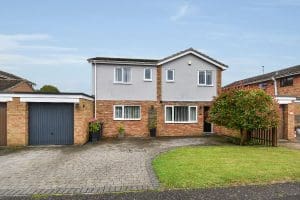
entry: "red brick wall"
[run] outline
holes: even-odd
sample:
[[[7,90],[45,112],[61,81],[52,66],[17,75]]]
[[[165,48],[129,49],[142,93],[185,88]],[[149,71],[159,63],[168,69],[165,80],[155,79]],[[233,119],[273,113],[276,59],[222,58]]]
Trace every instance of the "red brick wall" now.
[[[278,95],[285,96],[296,96],[296,97],[300,96],[300,75],[296,75],[298,76],[294,76],[293,82],[293,86],[280,87],[280,82],[281,81],[277,80],[278,93]]]
[[[97,100],[97,119],[98,119],[104,122],[104,129],[103,136],[106,137],[117,137],[118,135],[118,128],[122,125],[125,129],[125,136],[133,137],[140,136],[146,137],[149,136],[148,123],[148,111],[149,109],[152,105],[156,107],[156,101],[117,101],[101,100]],[[139,120],[114,120],[113,117],[113,106],[115,105],[137,105],[141,106],[141,119]]]
[[[120,125],[124,126],[125,130],[125,136],[134,137],[149,137],[148,122],[148,111],[151,106],[154,106],[157,110],[157,136],[200,136],[203,132],[203,106],[210,106],[210,103],[202,102],[168,102],[158,103],[154,101],[107,101],[97,100],[97,119],[98,119],[104,122],[104,137],[118,137],[118,130],[117,130]],[[165,105],[172,105],[197,106],[198,118],[198,123],[165,123]],[[141,105],[141,120],[113,120],[113,105]]]
[[[240,136],[240,131],[232,129],[224,128],[226,127],[214,125],[214,132],[219,135],[224,135],[234,137],[240,138],[241,134]]]
[[[23,83],[18,84],[14,87],[12,87],[12,88],[7,91],[9,92],[33,92],[34,90],[31,85],[26,82],[21,82]]]
[[[203,115],[203,108],[204,106],[208,106],[212,105],[210,103],[202,102],[162,102],[158,107],[158,118],[157,135],[160,136],[197,136],[202,135],[203,131],[204,116]],[[165,123],[165,105],[193,106],[197,106],[197,114],[198,122],[196,123]]]

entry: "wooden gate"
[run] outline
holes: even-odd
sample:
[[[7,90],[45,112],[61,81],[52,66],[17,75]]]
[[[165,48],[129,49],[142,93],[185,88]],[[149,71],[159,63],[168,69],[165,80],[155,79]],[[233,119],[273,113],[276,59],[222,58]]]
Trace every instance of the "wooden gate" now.
[[[259,144],[269,146],[277,146],[277,129],[275,126],[274,128],[266,129],[256,129],[251,132],[250,133],[250,140],[256,144]]]
[[[7,114],[6,103],[0,103],[0,146],[6,146],[7,144]]]

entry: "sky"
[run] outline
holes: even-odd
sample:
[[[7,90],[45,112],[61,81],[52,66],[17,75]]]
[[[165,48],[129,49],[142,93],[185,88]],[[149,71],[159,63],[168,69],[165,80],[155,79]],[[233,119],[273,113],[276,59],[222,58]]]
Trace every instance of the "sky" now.
[[[223,73],[223,85],[237,80],[261,74],[264,65],[265,73],[283,68],[300,64],[300,0],[209,0],[163,0],[111,0],[107,1],[97,0],[0,0],[0,69],[23,77],[36,83],[37,89],[46,84],[51,84],[66,92],[84,92],[91,95],[91,67],[85,59],[98,56],[144,58],[159,59],[165,57],[182,50],[192,47],[228,65],[229,69]]]

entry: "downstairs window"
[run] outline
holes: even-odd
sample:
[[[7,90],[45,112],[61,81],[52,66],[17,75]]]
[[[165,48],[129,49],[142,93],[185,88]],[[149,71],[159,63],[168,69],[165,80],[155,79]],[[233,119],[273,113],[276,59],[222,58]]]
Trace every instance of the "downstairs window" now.
[[[197,123],[197,106],[165,106],[165,123]]]
[[[140,106],[133,106],[119,105],[115,105],[114,108],[114,120],[140,120],[141,118],[140,109],[141,111]]]

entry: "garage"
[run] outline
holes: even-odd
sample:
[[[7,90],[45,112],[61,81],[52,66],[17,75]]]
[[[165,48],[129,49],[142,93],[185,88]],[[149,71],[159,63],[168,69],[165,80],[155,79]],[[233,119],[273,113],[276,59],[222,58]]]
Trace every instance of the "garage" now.
[[[29,145],[63,145],[74,144],[74,104],[70,103],[29,103]]]
[[[36,92],[32,93],[0,93],[0,146],[7,145],[5,146],[50,145],[83,145],[89,140],[89,121],[94,117],[94,106],[93,97],[82,93],[59,93],[55,94],[51,93],[41,93]]]
[[[7,118],[6,103],[2,103],[1,101],[0,106],[0,146],[6,146],[7,136]]]

